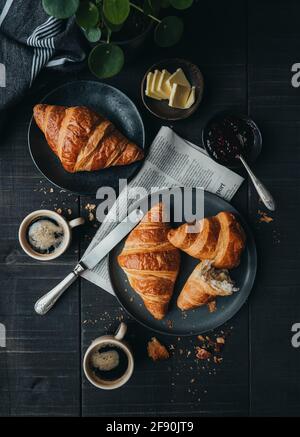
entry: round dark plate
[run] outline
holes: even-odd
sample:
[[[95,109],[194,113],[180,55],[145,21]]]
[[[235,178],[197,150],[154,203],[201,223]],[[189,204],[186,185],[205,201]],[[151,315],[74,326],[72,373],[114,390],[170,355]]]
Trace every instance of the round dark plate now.
[[[237,114],[233,112],[227,111],[223,111],[216,114],[207,122],[202,131],[202,142],[204,147],[211,158],[218,162],[222,165],[226,165],[228,168],[237,169],[244,167],[240,160],[236,160],[236,163],[229,165],[224,164],[224,162],[220,162],[215,159],[212,155],[207,145],[208,132],[210,128],[212,123],[217,123],[225,117],[232,116],[240,119],[245,121],[252,130],[253,134],[254,142],[251,150],[249,155],[246,160],[250,164],[254,163],[257,158],[261,152],[262,146],[262,136],[259,128],[255,122],[248,116],[243,114]]]
[[[141,95],[144,104],[149,111],[156,116],[162,119],[174,121],[184,119],[188,117],[194,113],[202,100],[204,85],[203,75],[197,66],[188,61],[181,59],[170,59],[168,60],[161,61],[151,66],[145,74],[141,86]],[[147,77],[148,73],[157,69],[160,70],[167,69],[170,73],[174,73],[178,68],[182,68],[182,69],[191,85],[191,86],[195,86],[195,103],[188,109],[183,109],[171,108],[166,100],[157,100],[147,97],[145,93]]]
[[[221,297],[217,298],[217,309],[215,313],[210,313],[206,305],[196,309],[183,312],[176,306],[176,300],[184,284],[199,261],[181,251],[181,262],[180,271],[175,286],[173,296],[169,305],[169,310],[165,318],[161,321],[155,320],[152,316],[146,309],[141,299],[130,286],[126,275],[118,265],[117,258],[123,247],[125,239],[116,246],[111,252],[109,258],[109,267],[111,283],[116,296],[120,303],[129,314],[139,322],[145,326],[160,333],[180,336],[200,334],[211,330],[223,324],[235,315],[245,302],[248,297],[253,285],[256,274],[257,260],[256,247],[252,233],[247,224],[243,218],[234,207],[224,200],[213,194],[206,192],[204,194],[204,216],[211,216],[223,211],[229,211],[235,213],[239,219],[247,235],[247,244],[241,259],[241,263],[239,267],[230,271],[231,276],[235,281],[240,290],[229,297]],[[171,227],[176,227],[183,223],[171,223]],[[195,194],[193,198],[193,205],[195,202]],[[171,199],[171,211],[173,206]]]
[[[145,134],[143,122],[139,113],[133,102],[123,93],[119,90],[104,83],[93,81],[77,81],[65,84],[51,91],[41,102],[55,105],[76,106],[86,106],[92,109],[96,112],[108,118],[126,137],[134,142],[144,150],[145,144]],[[65,171],[60,161],[51,150],[46,141],[44,135],[38,127],[32,117],[29,125],[28,136],[28,143],[31,156],[35,164],[42,174],[51,182],[60,188],[76,193],[84,195],[95,195],[99,187],[106,186],[117,188],[119,179],[130,179],[138,170],[142,164],[142,160],[127,166],[120,166],[89,172],[85,172],[69,173]]]

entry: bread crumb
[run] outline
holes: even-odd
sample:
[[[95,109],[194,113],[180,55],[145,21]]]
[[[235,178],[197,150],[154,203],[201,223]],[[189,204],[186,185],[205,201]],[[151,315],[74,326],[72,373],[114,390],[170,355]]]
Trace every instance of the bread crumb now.
[[[169,329],[172,329],[173,327],[173,321],[171,320],[167,320],[166,323]]]
[[[207,307],[208,307],[210,313],[212,313],[216,311],[217,309],[216,300],[214,300],[212,301],[207,303]]]
[[[225,338],[223,337],[217,337],[216,340],[217,343],[220,344],[225,344]]]
[[[266,212],[259,210],[258,209],[258,213],[260,217],[259,216],[259,221],[262,222],[269,223],[273,221],[274,219],[272,217],[268,216]]]
[[[204,348],[196,347],[196,357],[201,360],[206,360],[211,358],[212,354]]]
[[[152,337],[151,341],[149,341],[147,346],[148,356],[154,361],[160,360],[164,360],[169,358],[169,353],[166,347],[159,342],[156,337]]]

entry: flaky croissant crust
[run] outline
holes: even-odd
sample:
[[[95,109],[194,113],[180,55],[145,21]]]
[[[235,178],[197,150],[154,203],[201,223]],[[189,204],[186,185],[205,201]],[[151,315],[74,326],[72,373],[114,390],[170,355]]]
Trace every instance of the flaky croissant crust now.
[[[189,224],[184,224],[176,229],[170,230],[168,237],[169,241],[176,247],[196,258],[202,260],[208,259],[213,261],[213,266],[217,268],[224,268],[231,269],[239,265],[242,252],[245,246],[246,237],[241,225],[233,214],[229,212],[223,211],[213,217],[205,218],[201,220],[198,233],[189,233]]]
[[[101,169],[112,166],[125,165],[135,162],[143,158],[143,152],[137,145],[130,141],[122,134],[115,127],[110,121],[86,107],[81,106],[75,107],[70,107],[41,104],[34,106],[34,118],[38,126],[43,132],[50,147],[60,160],[65,170],[72,173],[79,171],[92,171]]]
[[[167,237],[170,226],[162,221],[163,210],[163,206],[160,202],[152,208],[145,216],[139,225],[131,232],[126,241],[123,249],[121,253],[118,257],[118,263],[127,275],[131,286],[140,296],[149,312],[157,319],[162,319],[166,314],[169,302],[172,296],[175,282],[179,271],[180,259],[179,251],[169,242]]]

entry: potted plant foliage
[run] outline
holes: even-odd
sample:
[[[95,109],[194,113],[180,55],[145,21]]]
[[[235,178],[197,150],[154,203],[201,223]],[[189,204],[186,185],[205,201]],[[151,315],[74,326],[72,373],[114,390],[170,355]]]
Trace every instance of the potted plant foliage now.
[[[93,74],[102,79],[112,77],[120,72],[124,64],[125,57],[138,49],[144,41],[148,32],[154,27],[154,40],[160,47],[170,47],[179,41],[183,32],[183,22],[178,16],[163,14],[164,18],[159,18],[161,9],[172,7],[178,10],[188,9],[192,4],[194,0],[135,0],[131,1],[127,0],[42,0],[43,7],[46,13],[57,18],[64,19],[74,16],[78,25],[82,30],[88,41],[93,44],[88,60],[88,65]]]

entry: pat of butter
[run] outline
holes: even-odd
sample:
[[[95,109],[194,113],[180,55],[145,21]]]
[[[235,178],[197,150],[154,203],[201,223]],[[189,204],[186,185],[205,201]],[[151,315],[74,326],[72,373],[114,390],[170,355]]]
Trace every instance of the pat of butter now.
[[[149,97],[157,100],[161,100],[161,98],[159,95],[152,91],[153,86],[154,74],[151,72],[149,72],[147,76],[146,86],[145,95]]]
[[[160,94],[166,96],[163,98],[168,99],[170,98],[171,91],[171,87],[169,83],[168,84],[168,79],[169,79],[171,75],[167,70],[163,69],[161,73],[161,74],[158,85],[157,90]]]
[[[168,83],[172,88],[173,84],[176,84],[187,87],[187,88],[191,88],[190,84],[187,79],[182,69],[180,68],[176,70],[176,72],[171,75],[168,80]]]
[[[185,105],[185,109],[187,109],[191,107],[195,102],[195,86],[193,86],[191,90],[188,98]]]
[[[166,99],[168,98],[163,92],[159,91],[158,87],[161,77],[162,73],[158,70],[155,70],[151,86],[151,92],[156,95],[160,97],[162,99]]]
[[[169,103],[169,106],[175,108],[184,109],[190,94],[190,88],[179,84],[174,83],[172,87]]]

